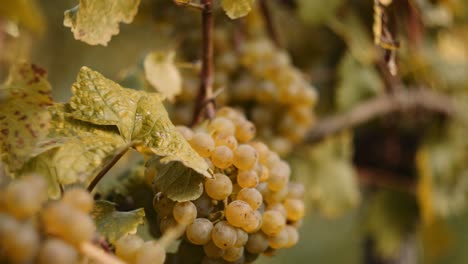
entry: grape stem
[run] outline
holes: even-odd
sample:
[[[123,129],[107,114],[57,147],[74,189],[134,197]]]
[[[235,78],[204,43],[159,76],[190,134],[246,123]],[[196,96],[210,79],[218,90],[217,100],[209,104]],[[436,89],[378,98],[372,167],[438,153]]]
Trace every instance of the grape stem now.
[[[344,130],[352,128],[378,117],[394,112],[402,112],[419,108],[425,110],[441,113],[453,117],[458,117],[461,111],[457,106],[453,99],[445,95],[426,89],[414,89],[410,90],[405,89],[398,90],[393,93],[385,94],[375,97],[357,105],[349,111],[326,118],[316,124],[308,133],[304,141],[306,143],[315,143],[320,141],[330,135],[335,134]]]
[[[202,0],[201,3],[203,5],[202,14],[202,67],[200,75],[200,84],[197,97],[195,104],[193,113],[192,126],[196,125],[206,117],[210,119],[213,118],[215,111],[215,107],[214,100],[212,100],[213,68],[213,28],[214,24],[213,19],[213,0]]]
[[[80,249],[81,252],[86,256],[94,260],[99,263],[104,264],[127,264],[121,260],[113,255],[110,254],[93,244],[89,242],[84,242],[86,243],[81,244]]]
[[[270,38],[275,44],[278,47],[282,47],[277,30],[277,28],[275,27],[268,1],[270,0],[260,0],[259,3],[261,12],[264,19],[268,34]]]
[[[129,147],[130,146],[127,146],[122,150],[108,162],[102,170],[100,171],[99,172],[89,185],[87,189],[90,193],[94,188],[105,175],[122,157],[128,151]]]

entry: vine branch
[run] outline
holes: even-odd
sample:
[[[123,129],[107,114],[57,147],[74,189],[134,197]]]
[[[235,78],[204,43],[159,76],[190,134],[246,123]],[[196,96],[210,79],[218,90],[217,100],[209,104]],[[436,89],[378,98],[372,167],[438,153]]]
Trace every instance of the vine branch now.
[[[327,136],[356,126],[378,117],[394,112],[403,111],[419,108],[449,115],[454,115],[457,111],[454,101],[448,96],[425,89],[417,89],[415,90],[400,90],[393,93],[382,95],[371,99],[356,106],[347,112],[326,118],[315,125],[305,138],[305,143],[314,143],[321,140]]]
[[[213,29],[214,25],[213,18],[213,0],[202,0],[201,3],[203,5],[202,14],[202,67],[200,77],[200,85],[193,113],[192,126],[198,124],[204,117],[213,118],[215,111],[214,101],[212,100],[213,68]]]
[[[268,34],[271,39],[275,44],[277,47],[281,47],[280,39],[279,38],[276,27],[275,27],[273,19],[271,14],[271,10],[268,1],[270,0],[261,0],[259,1],[260,7],[260,9],[264,19]]]

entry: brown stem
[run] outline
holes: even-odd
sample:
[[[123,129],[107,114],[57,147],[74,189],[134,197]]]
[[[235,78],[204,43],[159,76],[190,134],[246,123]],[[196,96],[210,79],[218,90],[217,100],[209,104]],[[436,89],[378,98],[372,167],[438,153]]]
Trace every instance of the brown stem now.
[[[125,148],[115,156],[113,158],[98,174],[92,181],[89,185],[88,187],[88,191],[91,192],[94,188],[104,176],[122,157],[128,151],[129,147],[127,147]]]
[[[271,12],[269,5],[268,0],[260,0],[259,2],[261,11],[264,19],[268,34],[271,39],[275,44],[277,47],[281,47],[281,43],[272,17]]]
[[[202,13],[202,68],[200,78],[200,86],[195,104],[192,122],[192,126],[198,124],[204,117],[213,118],[215,111],[215,107],[213,99],[212,101],[213,67],[213,9],[213,4],[212,0],[202,0],[203,9]]]
[[[371,99],[356,106],[347,112],[326,118],[315,125],[305,138],[305,143],[313,143],[319,141],[329,135],[351,128],[380,116],[399,111],[405,111],[417,108],[441,113],[449,115],[454,115],[459,111],[451,97],[425,89],[417,89],[415,90],[401,90],[394,93],[382,95]]]

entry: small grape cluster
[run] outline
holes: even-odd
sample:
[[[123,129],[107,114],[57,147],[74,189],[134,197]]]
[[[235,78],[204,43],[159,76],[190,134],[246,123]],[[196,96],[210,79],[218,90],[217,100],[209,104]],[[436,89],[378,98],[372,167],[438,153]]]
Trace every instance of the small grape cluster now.
[[[271,40],[266,37],[251,37],[246,39],[237,51],[232,44],[226,33],[217,31],[215,35],[215,40],[217,55],[215,59],[214,87],[218,89],[227,88],[217,95],[216,100],[217,105],[228,105],[241,107],[256,126],[258,130],[258,136],[267,142],[271,148],[281,155],[288,154],[294,145],[298,143],[303,139],[315,120],[313,109],[318,97],[315,88],[306,80],[304,76],[292,63],[288,53],[274,45]],[[176,122],[186,124],[190,122],[192,106],[198,87],[198,79],[194,74],[185,73],[182,94],[178,97],[172,113]]]
[[[163,264],[166,258],[166,253],[165,249],[158,241],[154,240],[150,240],[145,242],[142,238],[135,234],[127,234],[119,239],[115,244],[115,255],[129,264]]]
[[[293,247],[298,241],[299,237],[297,229],[304,214],[304,205],[303,201],[304,189],[303,185],[289,181],[290,175],[290,166],[263,143],[254,140],[256,129],[253,123],[249,121],[238,111],[225,107],[218,110],[214,119],[192,130],[183,126],[177,127],[195,150],[206,159],[214,173],[214,177],[205,181],[203,195],[195,201],[176,202],[158,193],[154,199],[154,207],[158,214],[161,232],[165,232],[176,225],[185,225],[185,239],[195,245],[202,246],[206,263],[211,263],[216,260],[239,263],[250,262],[260,254],[271,252],[277,249]]]
[[[94,222],[89,214],[95,204],[91,195],[85,190],[78,188],[73,188],[66,191],[61,200],[48,202],[47,184],[43,177],[36,175],[30,175],[11,182],[0,190],[0,262],[15,263],[64,264],[78,263],[80,257],[79,250],[82,243],[90,242],[94,237],[96,229]]]

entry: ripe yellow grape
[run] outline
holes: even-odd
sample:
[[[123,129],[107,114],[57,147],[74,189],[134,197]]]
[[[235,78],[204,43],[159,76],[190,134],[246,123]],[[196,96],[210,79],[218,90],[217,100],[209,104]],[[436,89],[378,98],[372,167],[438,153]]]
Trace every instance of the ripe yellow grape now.
[[[299,234],[296,227],[295,227],[288,225],[285,228],[285,229],[288,234],[288,241],[285,247],[288,248],[290,248],[297,244],[299,240]]]
[[[132,263],[136,260],[136,256],[138,251],[142,246],[144,243],[143,239],[136,235],[131,234],[127,234],[116,241],[115,246],[115,252],[117,256],[127,262]]]
[[[221,145],[223,146],[217,146],[213,151],[211,155],[211,160],[214,166],[221,169],[225,169],[229,167],[233,164],[233,160],[234,156],[233,151],[227,146]]]
[[[233,135],[236,130],[236,128],[233,123],[232,121],[227,118],[223,117],[217,117],[212,120],[211,121],[208,127],[208,128],[211,132],[212,133],[216,134]]]
[[[203,249],[206,255],[211,258],[218,258],[222,257],[224,253],[224,249],[222,249],[216,246],[212,240],[203,246]]]
[[[251,253],[258,254],[262,253],[267,250],[268,246],[269,248],[269,243],[268,238],[266,235],[261,232],[257,232],[250,235],[245,247],[246,250]]]
[[[244,121],[239,123],[238,123],[235,128],[235,135],[239,142],[244,143],[249,141],[255,137],[256,129],[254,124],[249,121]]]
[[[213,138],[216,146],[226,146],[230,148],[232,150],[236,149],[238,145],[237,139],[232,135],[216,134]]]
[[[238,260],[243,256],[244,252],[244,247],[230,247],[232,248],[227,248],[222,256],[224,260],[231,262],[237,261]]]
[[[72,264],[77,263],[78,259],[78,254],[75,248],[61,240],[53,238],[49,238],[42,244],[39,253],[37,260],[37,264]]]
[[[267,145],[259,141],[254,141],[249,143],[257,152],[258,154],[259,160],[261,163],[265,163],[268,157],[268,155],[270,151]]]
[[[195,149],[200,156],[205,157],[209,157],[214,149],[215,148],[215,144],[212,138],[208,133],[202,132],[196,132],[193,136],[191,140],[189,141],[193,149]]]
[[[205,218],[197,218],[194,222],[187,226],[186,233],[187,239],[192,243],[196,245],[203,245],[208,243],[211,239],[211,232],[213,228],[213,226],[212,222]]]
[[[165,260],[166,256],[166,254],[165,250],[158,242],[154,241],[147,241],[141,246],[136,255],[136,259],[134,263],[135,264],[163,264]]]
[[[247,202],[253,210],[257,210],[262,204],[263,200],[263,198],[261,194],[257,189],[253,188],[242,188],[237,195],[237,199],[240,200]]]
[[[232,192],[232,183],[230,179],[230,178],[223,174],[218,173],[216,174],[215,174],[213,179],[207,179],[205,182],[204,187],[205,185],[205,190],[209,197],[216,200],[222,200],[228,197]]]
[[[257,186],[259,182],[259,178],[257,172],[253,170],[247,170],[243,171],[239,171],[237,175],[237,184],[243,188],[257,187],[255,186]]]
[[[79,210],[80,210],[85,213],[90,213],[93,208],[94,204],[94,200],[90,193],[85,190],[86,189],[77,188],[73,188],[68,190],[63,194],[62,201],[69,204]]]
[[[238,227],[242,227],[248,224],[248,220],[247,216],[252,212],[252,209],[248,203],[244,201],[239,200],[235,200],[228,204],[228,205],[225,209],[225,216],[228,222],[233,226]]]
[[[235,241],[234,247],[241,247],[245,245],[248,240],[248,233],[243,230],[239,228],[236,228],[237,233],[237,237],[236,242]]]
[[[305,213],[305,208],[304,203],[302,200],[296,199],[286,199],[284,202],[284,206],[286,210],[287,214],[287,218],[288,220],[297,221],[303,218]]]
[[[278,191],[286,187],[288,183],[291,171],[289,166],[286,162],[282,161],[280,161],[273,166],[271,167],[268,182],[268,186],[270,190],[274,191]]]
[[[237,239],[237,233],[236,229],[225,221],[221,221],[217,223],[216,224],[211,233],[212,240],[213,242],[218,248],[225,249],[232,247],[233,247]]]
[[[257,161],[258,156],[256,151],[252,146],[245,144],[241,144],[235,149],[233,162],[236,167],[241,170],[248,170],[252,169]]]
[[[277,234],[284,228],[286,224],[286,220],[285,218],[280,212],[271,210],[268,210],[264,212],[262,219],[262,223],[261,230],[266,234],[270,236],[273,236]]]
[[[278,249],[283,248],[287,246],[289,241],[289,235],[288,231],[284,228],[277,234],[272,236],[269,236],[268,241],[269,239],[269,246],[274,249]]]
[[[6,210],[15,217],[19,219],[24,219],[29,217],[33,215],[38,212],[42,205],[47,199],[47,191],[44,179],[41,176],[31,175],[12,182],[7,186],[3,197],[5,201]]]
[[[180,126],[176,126],[176,130],[183,135],[184,138],[188,141],[190,141],[193,137],[194,134],[191,129],[185,126],[184,126],[178,125]]]
[[[247,217],[247,224],[242,227],[242,229],[248,233],[252,233],[256,232],[261,229],[262,223],[262,216],[260,212],[256,210],[254,211],[252,211]]]
[[[189,201],[184,201],[186,202],[179,202],[174,205],[173,212],[173,216],[176,221],[180,224],[182,224],[187,225],[191,223],[196,219],[197,215],[197,211],[196,207],[193,203]]]

